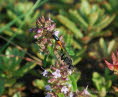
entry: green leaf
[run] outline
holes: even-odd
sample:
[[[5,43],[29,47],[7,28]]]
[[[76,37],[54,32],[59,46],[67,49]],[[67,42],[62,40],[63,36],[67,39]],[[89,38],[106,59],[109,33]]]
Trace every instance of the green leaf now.
[[[5,87],[9,87],[13,86],[14,83],[15,85],[16,79],[16,78],[11,77],[13,78],[9,77],[11,78],[6,79]],[[8,74],[7,77],[9,76]]]
[[[82,49],[82,47],[81,43],[80,43],[77,41],[73,39],[72,40],[72,45],[75,47],[73,48]]]
[[[112,86],[112,82],[113,81],[110,80],[106,81],[106,87],[105,85],[106,89],[108,89]]]
[[[70,56],[74,56],[75,55],[74,51],[73,51],[68,47],[66,47],[66,50]]]
[[[48,48],[50,55],[54,55],[54,50],[53,46],[48,46]]]
[[[20,92],[18,92],[14,94],[13,97],[22,97]]]
[[[107,50],[107,45],[104,39],[105,38],[100,38],[99,43],[102,50],[104,54],[104,56],[107,56],[108,55]]]
[[[96,31],[100,31],[106,27],[115,19],[116,15],[112,15],[111,17],[109,16],[104,17],[101,21],[102,22],[100,22],[94,26],[94,29],[99,29]]]
[[[109,1],[108,5],[109,3],[111,8],[112,6],[112,10],[113,12],[116,11],[117,13],[118,5],[117,0],[109,0]]]
[[[20,26],[21,29],[26,22],[27,18],[29,18],[36,8],[40,7],[41,5],[48,1],[49,0],[42,0],[44,1],[38,0],[37,0],[35,4],[29,9],[29,12],[28,10],[26,15],[25,13],[25,18],[21,25]]]
[[[94,25],[99,17],[98,12],[93,12],[95,13],[91,13],[89,16],[89,23],[92,27]]]
[[[96,72],[94,72],[92,78],[92,80],[97,89],[99,93],[100,97],[105,97],[108,89],[110,88],[112,84],[111,80],[107,80],[102,76],[98,73]]]
[[[6,69],[7,67],[9,71],[16,71],[16,70],[19,66],[20,62],[21,62],[23,57],[24,57],[25,52],[21,51],[16,48],[11,49],[13,48],[8,48],[5,53],[6,57],[4,57],[4,63],[8,65],[7,66]],[[12,56],[14,57],[11,57]]]
[[[76,92],[78,88],[77,87],[77,82],[80,77],[80,73],[78,72],[74,73],[73,74],[69,76],[70,82],[70,83],[72,86],[72,88],[71,88],[73,92]]]
[[[80,62],[85,54],[86,48],[84,48],[82,49],[77,52],[74,53],[76,54],[74,60],[73,65],[75,65]]]
[[[58,93],[58,95],[57,93],[58,97],[65,97],[63,93]]]
[[[5,56],[0,56],[0,70],[1,72],[5,71],[7,66],[5,64],[3,58]],[[2,75],[1,73],[0,75]]]
[[[92,77],[92,81],[93,81],[98,91],[101,91],[104,86],[103,85],[104,81],[105,83],[105,79],[99,74],[100,73],[94,72]]]
[[[12,11],[8,9],[7,12],[8,16],[12,19],[13,19],[17,18],[17,14]],[[19,17],[16,22],[16,24],[21,24],[22,21]],[[13,35],[13,32],[12,33]]]
[[[111,51],[112,51],[114,47],[116,42],[114,41],[116,40],[113,40],[109,42],[107,51],[109,55],[110,53],[111,55]]]
[[[20,28],[24,25],[25,21],[27,18],[28,17],[34,12],[34,10],[46,2],[47,2],[47,0],[43,0],[41,3],[41,0],[37,0],[37,1],[27,13],[23,14],[22,14],[19,16],[18,16],[13,20],[0,29],[0,33],[3,33],[3,31],[9,28],[11,27],[9,26],[12,26],[14,24],[20,19],[25,17],[25,19],[22,23],[19,28]]]
[[[84,13],[86,15],[90,14],[91,8],[90,4],[89,4],[88,0],[80,0],[82,1],[81,4],[81,8],[80,6],[81,13]]]
[[[0,95],[2,95],[5,89],[4,86],[4,80],[0,78]]]
[[[62,15],[58,15],[57,18],[60,22],[73,32],[78,38],[82,38],[83,36],[82,32],[79,30],[75,24],[76,23],[74,23],[66,17]]]
[[[44,89],[46,82],[45,84],[44,80],[41,80],[37,79],[33,81],[33,85],[38,88],[40,89]]]
[[[14,73],[14,76],[19,77],[21,77],[25,74],[36,66],[36,63],[28,62],[26,64]]]
[[[43,63],[43,67],[46,67],[47,65],[47,61],[48,55],[45,55],[44,58]]]
[[[1,65],[0,63],[0,69],[4,71],[11,71],[9,72],[17,71],[15,70],[19,68],[20,61],[21,62],[23,57],[25,53],[24,52],[19,50],[16,48],[9,48],[11,47],[7,48],[6,53],[5,51],[5,55],[1,56],[0,57],[1,57],[0,60]]]
[[[84,19],[77,11],[78,10],[69,10],[70,14],[76,18],[77,20],[78,21],[82,24],[79,24],[85,26],[83,27],[87,29],[88,25],[86,21]]]

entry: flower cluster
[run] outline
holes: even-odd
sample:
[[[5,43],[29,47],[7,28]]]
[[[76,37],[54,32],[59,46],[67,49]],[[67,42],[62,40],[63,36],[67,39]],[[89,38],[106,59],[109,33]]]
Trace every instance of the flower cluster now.
[[[35,33],[34,38],[37,39],[37,43],[40,48],[40,51],[46,53],[44,54],[49,54],[48,47],[55,45],[54,50],[54,56],[56,57],[55,64],[51,65],[49,70],[43,70],[45,71],[41,74],[48,79],[47,80],[48,85],[45,86],[46,94],[46,96],[44,97],[58,97],[59,94],[63,94],[64,96],[65,97],[78,97],[78,95],[81,95],[84,97],[87,97],[82,95],[87,95],[85,94],[89,93],[85,91],[79,92],[72,92],[72,84],[70,82],[69,76],[75,72],[74,68],[68,68],[72,65],[72,61],[70,55],[69,57],[64,47],[64,42],[62,41],[62,37],[58,37],[59,31],[55,30],[56,24],[49,18],[44,18],[42,15],[42,17],[37,19],[36,24],[36,28],[32,28],[30,31]],[[53,41],[54,40],[57,42],[53,43]]]
[[[58,38],[59,31],[58,31],[55,29],[56,25],[54,22],[55,21],[53,21],[49,18],[44,18],[44,16],[40,17],[39,17],[36,22],[36,27],[31,29],[30,28],[30,32],[34,32],[35,33],[34,37],[37,41],[37,43],[40,48],[40,52],[45,52],[43,53],[48,54],[49,53],[48,48],[49,47],[53,46],[53,39],[54,41],[53,35],[57,36]],[[55,47],[58,46],[57,44]]]
[[[48,79],[48,85],[49,83],[48,88],[48,90],[46,86],[47,93],[48,92],[46,97],[57,97],[57,94],[62,93],[66,96],[72,97],[74,96],[70,96],[68,95],[72,95],[71,88],[71,84],[69,82],[69,78],[68,80],[69,74],[70,76],[73,71],[72,70],[68,68],[67,64],[66,64],[61,60],[59,60],[56,64],[51,67],[50,68],[52,72],[45,71],[42,73],[44,77],[45,75]],[[48,74],[46,73],[48,72]]]

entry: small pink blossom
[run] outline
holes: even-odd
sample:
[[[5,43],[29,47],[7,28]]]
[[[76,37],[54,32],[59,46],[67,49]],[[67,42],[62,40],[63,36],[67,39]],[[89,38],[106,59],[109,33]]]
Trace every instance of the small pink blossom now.
[[[51,79],[50,80],[49,78],[48,83],[52,83],[57,79],[53,78]]]
[[[85,95],[90,95],[90,94],[87,89],[88,89],[88,85],[83,91],[82,94]]]
[[[74,97],[74,96],[73,92],[70,92],[69,97]]]
[[[63,86],[61,90],[62,93],[67,94],[67,92],[70,90],[65,86]]]
[[[48,73],[47,69],[46,71],[45,69],[43,73],[42,71],[43,76],[45,76],[46,77]]]
[[[38,33],[42,32],[44,30],[42,29],[38,29],[37,32]]]
[[[51,24],[53,25],[48,26],[46,29],[50,31],[54,30],[55,28],[55,24]]]
[[[61,77],[60,70],[59,69],[55,69],[57,70],[51,74],[55,77],[53,78],[57,78]]]
[[[69,79],[70,78],[66,78],[67,82]]]
[[[36,34],[34,37],[35,39],[39,37],[37,36]]]
[[[42,36],[40,35],[42,34],[37,34],[35,35],[34,36],[35,40],[36,39]]]

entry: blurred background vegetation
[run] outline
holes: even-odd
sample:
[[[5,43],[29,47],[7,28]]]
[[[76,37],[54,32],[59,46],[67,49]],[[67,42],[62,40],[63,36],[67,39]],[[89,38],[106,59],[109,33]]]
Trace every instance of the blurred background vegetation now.
[[[88,90],[92,95],[92,97],[118,97],[118,77],[116,76],[110,71],[106,67],[104,61],[105,58],[110,59],[111,52],[115,51],[118,47],[118,31],[117,33],[118,27],[118,4],[117,0],[0,0],[0,93],[1,97],[44,97],[44,93],[45,79],[41,75],[41,71],[40,66],[36,64],[36,61],[40,62],[42,59],[45,63],[45,56],[39,52],[39,48],[35,43],[33,37],[33,33],[29,33],[29,29],[35,26],[35,21],[38,17],[43,15],[46,16],[50,16],[57,24],[57,29],[62,33],[60,33],[64,38],[66,43],[66,47],[73,59],[73,63],[80,73],[80,77],[78,81],[78,87],[80,90],[89,85]],[[28,57],[34,59],[34,61],[30,62],[25,58]],[[50,59],[49,61],[50,65],[51,63]]]

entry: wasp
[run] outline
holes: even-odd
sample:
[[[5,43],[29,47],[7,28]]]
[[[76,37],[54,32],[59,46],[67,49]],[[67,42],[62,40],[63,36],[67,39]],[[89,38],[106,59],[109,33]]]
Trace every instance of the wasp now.
[[[62,60],[67,64],[69,65],[69,70],[72,66],[72,60],[68,54],[66,50],[62,44],[62,43],[59,38],[55,35],[54,34],[52,35],[55,40],[57,43],[61,48],[61,60]]]
[[[72,60],[67,54],[63,53],[61,55],[61,60],[62,60],[67,64],[69,65],[69,70],[72,66]]]

